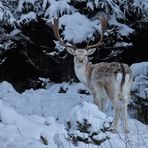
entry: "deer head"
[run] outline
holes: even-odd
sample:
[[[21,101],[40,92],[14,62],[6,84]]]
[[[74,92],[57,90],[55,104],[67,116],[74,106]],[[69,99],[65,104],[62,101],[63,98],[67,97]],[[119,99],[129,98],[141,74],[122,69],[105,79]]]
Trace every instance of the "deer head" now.
[[[94,53],[96,49],[97,48],[88,49],[90,50],[82,49],[78,49],[74,50],[74,49],[68,47],[67,50],[68,52],[74,56],[74,63],[75,63],[80,66],[82,66],[86,64],[87,62],[88,64],[88,56]]]
[[[52,28],[55,35],[55,36],[62,46],[66,47],[66,48],[68,52],[69,53],[74,56],[74,61],[76,64],[83,65],[87,63],[88,61],[88,56],[94,53],[96,49],[96,47],[97,47],[103,44],[102,40],[103,40],[104,33],[106,30],[108,24],[107,19],[104,13],[103,12],[99,12],[95,18],[99,19],[101,24],[100,39],[96,44],[90,45],[89,46],[89,42],[87,42],[87,46],[83,49],[79,49],[74,45],[65,44],[62,38],[60,38],[59,29],[59,18],[53,19],[53,23],[50,24],[50,25]]]

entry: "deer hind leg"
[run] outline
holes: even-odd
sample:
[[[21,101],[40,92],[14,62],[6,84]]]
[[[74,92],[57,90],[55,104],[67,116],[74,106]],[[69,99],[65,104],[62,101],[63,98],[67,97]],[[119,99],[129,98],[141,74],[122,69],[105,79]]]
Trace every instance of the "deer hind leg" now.
[[[114,120],[113,127],[116,133],[116,131],[118,126],[119,120],[121,116],[121,113],[123,109],[123,103],[119,100],[117,100],[113,102],[113,106],[115,111]]]
[[[124,123],[124,129],[126,133],[129,132],[128,129],[128,119],[127,108],[127,104],[128,103],[124,102],[123,109]]]
[[[123,101],[123,110],[124,124],[124,128],[125,132],[129,132],[128,129],[128,116],[127,109],[128,101],[130,97],[131,88],[132,80],[132,78],[130,81],[130,77],[131,76],[127,75],[126,74],[125,83],[123,87],[123,97],[122,95]]]
[[[123,100],[123,114],[124,124],[124,128],[125,132],[129,132],[128,129],[128,113],[127,112],[128,108],[127,110],[128,101],[130,97],[130,89],[131,88],[127,89],[128,87],[124,89],[126,90],[122,92],[124,93]]]

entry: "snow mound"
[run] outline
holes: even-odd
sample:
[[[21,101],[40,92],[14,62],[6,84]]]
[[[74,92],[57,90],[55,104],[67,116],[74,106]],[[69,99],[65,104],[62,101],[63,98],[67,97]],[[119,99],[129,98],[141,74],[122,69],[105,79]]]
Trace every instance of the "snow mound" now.
[[[10,145],[11,145],[12,148],[19,148],[20,146],[26,148],[24,147],[29,147],[31,148],[36,146],[37,147],[44,147],[40,139],[40,137],[44,132],[44,136],[46,132],[46,137],[52,148],[56,148],[57,146],[55,143],[54,139],[55,135],[65,133],[64,126],[61,125],[56,123],[55,122],[50,124],[50,126],[48,126],[34,122],[30,120],[24,116],[21,115],[12,109],[4,105],[2,101],[0,99],[0,117],[1,121],[0,125],[0,129],[3,128],[1,131],[0,136],[0,147],[3,147],[4,145],[3,143]],[[9,131],[10,133],[7,133],[6,131]],[[6,135],[3,133],[3,132],[6,132],[6,134]],[[6,140],[5,142],[2,140]],[[13,136],[12,133],[13,131]],[[10,140],[9,142],[7,141]]]
[[[72,129],[77,129],[77,123],[80,122],[78,123],[83,123],[85,119],[88,123],[91,124],[90,130],[92,131],[90,132],[99,132],[103,126],[104,122],[108,121],[105,119],[107,118],[105,114],[104,113],[99,111],[97,106],[96,105],[85,102],[84,102],[81,104],[76,106],[71,110],[69,115],[68,116],[67,122],[68,121],[72,122],[71,123]]]
[[[141,75],[137,77],[136,77],[133,83],[132,90],[134,93],[135,91],[137,95],[142,98],[147,99],[148,99],[148,77],[144,76],[146,75]]]
[[[84,86],[81,84],[75,84],[71,85],[71,86],[66,83],[52,85],[49,85],[48,91],[45,89],[31,90],[33,89],[27,90],[21,94],[16,93],[16,91],[12,88],[11,84],[5,82],[5,85],[3,84],[0,85],[0,88],[4,88],[4,90],[2,89],[4,92],[2,96],[2,98],[4,101],[4,103],[12,107],[20,113],[26,115],[34,115],[42,116],[47,118],[48,117],[53,116],[57,119],[64,121],[67,115],[73,106],[77,105],[81,102],[79,101],[93,101],[89,98],[91,97],[86,95],[81,96],[77,93],[78,89],[84,89]],[[62,87],[62,89],[67,89],[67,92],[65,93],[59,93]],[[67,107],[65,107],[65,104],[67,104]],[[9,89],[10,86],[10,91]]]
[[[132,64],[130,68],[131,68],[133,75],[134,81],[132,87],[132,91],[136,93],[139,97],[146,99],[148,98],[148,62],[140,62],[142,63],[138,63]]]
[[[105,124],[112,121],[112,117],[108,117],[102,112],[92,103],[93,101],[92,95],[85,94],[81,93],[80,89],[84,90],[86,88],[80,83],[74,83],[70,84],[66,83],[56,84],[53,83],[49,85],[48,84],[46,89],[42,89],[34,90],[33,89],[27,90],[24,93],[20,94],[16,92],[12,85],[5,81],[0,84],[0,121],[0,148],[7,148],[9,147],[14,148],[58,148],[70,148],[87,148],[85,147],[93,148],[97,148],[99,145],[103,148],[109,147],[115,148],[119,147],[144,148],[148,143],[147,139],[148,137],[147,130],[147,126],[136,120],[132,119],[129,120],[129,127],[130,133],[125,135],[122,124],[119,125],[118,132],[117,134],[109,132],[104,130]],[[69,122],[71,126],[68,130],[68,122]],[[73,143],[75,138],[77,138],[75,143]]]
[[[146,76],[148,76],[148,62],[142,62],[140,63],[135,63],[130,66],[130,67],[132,71],[133,76],[134,80],[136,77],[141,75],[142,74]]]
[[[4,81],[0,83],[0,97],[3,101],[3,99],[7,99],[8,95],[10,98],[12,96],[16,96],[20,94],[15,90],[11,84],[5,81]]]

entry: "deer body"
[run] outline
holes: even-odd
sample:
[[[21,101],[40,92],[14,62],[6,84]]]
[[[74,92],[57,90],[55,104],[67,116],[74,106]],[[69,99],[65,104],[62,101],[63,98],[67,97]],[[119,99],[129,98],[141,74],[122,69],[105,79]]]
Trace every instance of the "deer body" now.
[[[132,74],[130,69],[128,65],[121,63],[114,62],[110,63],[106,63],[104,62],[96,64],[93,64],[89,63],[87,57],[85,60],[85,50],[83,49],[79,49],[75,51],[75,55],[77,53],[74,58],[74,67],[76,75],[81,82],[91,91],[94,99],[94,103],[98,106],[100,110],[104,111],[107,99],[109,99],[111,102],[115,110],[114,124],[114,128],[116,131],[119,120],[121,113],[122,112],[123,112],[124,118],[125,131],[127,132],[128,131],[127,110],[128,98],[129,100],[132,81]],[[83,59],[85,61],[78,62],[78,59],[82,61],[82,53],[83,53],[84,58]],[[84,52],[81,53],[77,51],[81,51],[80,50]]]
[[[59,29],[59,20],[58,18],[53,20],[53,24],[51,24],[51,26],[56,37],[61,45],[67,48],[67,51],[74,56],[74,65],[75,73],[80,81],[91,91],[94,99],[94,103],[98,106],[100,110],[104,111],[104,107],[106,103],[106,101],[108,98],[111,102],[115,110],[114,121],[114,128],[116,131],[121,112],[123,112],[124,118],[124,127],[125,131],[128,131],[127,110],[128,99],[129,99],[132,81],[132,76],[131,71],[128,65],[120,63],[115,62],[111,63],[107,63],[103,62],[102,63],[94,64],[89,63],[88,58],[88,56],[94,53],[97,47],[103,44],[102,42],[104,33],[107,27],[107,19],[104,13],[98,13],[96,17],[100,19],[101,29],[100,34],[101,36],[99,41],[95,44],[91,45],[87,45],[85,49],[79,49],[75,46],[73,45],[65,44],[63,40],[60,38]]]

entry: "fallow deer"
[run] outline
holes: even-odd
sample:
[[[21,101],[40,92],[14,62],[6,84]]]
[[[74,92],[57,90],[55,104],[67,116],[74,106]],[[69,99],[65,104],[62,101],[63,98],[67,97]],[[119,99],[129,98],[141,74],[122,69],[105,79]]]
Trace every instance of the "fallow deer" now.
[[[56,37],[62,46],[66,47],[68,52],[74,56],[74,67],[75,73],[78,78],[92,93],[94,99],[94,103],[99,107],[99,109],[103,111],[106,103],[106,101],[108,98],[111,102],[115,111],[113,128],[115,132],[117,130],[117,126],[122,112],[123,112],[124,118],[124,128],[125,132],[128,132],[128,123],[127,106],[131,88],[132,80],[132,74],[130,69],[128,65],[126,64],[115,62],[110,63],[104,62],[99,63],[95,64],[91,64],[88,59],[88,56],[93,54],[94,53],[96,49],[95,48],[103,44],[102,42],[104,34],[106,30],[107,26],[107,19],[103,12],[99,17],[101,25],[101,35],[100,39],[98,43],[91,45],[86,45],[88,46],[84,49],[79,49],[75,46],[64,43],[64,41],[60,38],[59,31],[59,20],[58,18],[53,20],[53,22],[51,26]]]

